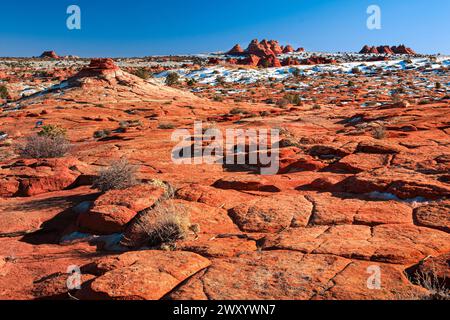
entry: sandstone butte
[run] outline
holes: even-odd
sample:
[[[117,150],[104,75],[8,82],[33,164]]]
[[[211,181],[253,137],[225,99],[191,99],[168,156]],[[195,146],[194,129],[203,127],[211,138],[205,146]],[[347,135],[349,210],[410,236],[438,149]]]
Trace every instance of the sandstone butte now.
[[[26,159],[14,154],[14,143],[0,141],[0,299],[69,299],[67,266],[76,265],[81,267],[81,289],[69,291],[77,299],[314,299],[420,299],[430,293],[421,283],[414,282],[411,269],[426,272],[442,280],[449,274],[450,230],[449,210],[450,130],[450,101],[443,99],[440,91],[427,92],[435,97],[427,103],[394,104],[385,94],[369,90],[376,80],[360,74],[307,78],[316,89],[304,92],[305,101],[297,104],[270,104],[266,98],[283,99],[284,88],[298,81],[273,82],[270,95],[267,84],[225,84],[241,90],[253,90],[252,102],[227,96],[216,100],[216,88],[198,84],[204,93],[195,95],[182,84],[170,87],[155,79],[144,80],[126,71],[133,71],[123,61],[121,67],[111,59],[95,59],[80,69],[64,69],[64,80],[42,91],[15,101],[16,110],[10,111],[5,107],[1,115],[2,130],[15,143],[36,132],[37,120],[63,127],[72,145],[69,155],[54,159]],[[212,121],[217,128],[281,128],[280,170],[278,175],[261,176],[258,166],[229,168],[220,164],[174,164],[171,159],[173,143],[170,128],[191,128],[194,120]],[[196,230],[174,244],[170,250],[146,246],[147,228],[155,223],[152,209],[157,204],[168,210],[182,211]],[[137,167],[138,185],[120,190],[101,192],[91,186],[100,170],[123,156]],[[265,61],[272,65],[280,65],[276,55],[294,50],[289,46],[282,48],[277,42],[253,40],[245,51],[237,45],[228,54],[244,55],[248,64],[257,65]],[[368,272],[373,265],[380,268],[383,281],[378,291],[367,287]],[[359,107],[363,102],[375,99],[382,102],[372,107]],[[5,74],[15,82],[26,81],[4,69]],[[415,71],[404,71],[403,78],[416,77]],[[382,127],[384,131],[375,138],[372,132]],[[151,181],[165,181],[173,187],[169,194],[166,184]],[[415,94],[425,96],[425,88]]]
[[[415,51],[410,48],[405,46],[406,45],[392,46],[385,46],[387,45],[381,46],[370,46],[366,45],[361,49],[360,53],[365,54],[385,54],[389,55],[396,54],[401,54],[416,55]]]

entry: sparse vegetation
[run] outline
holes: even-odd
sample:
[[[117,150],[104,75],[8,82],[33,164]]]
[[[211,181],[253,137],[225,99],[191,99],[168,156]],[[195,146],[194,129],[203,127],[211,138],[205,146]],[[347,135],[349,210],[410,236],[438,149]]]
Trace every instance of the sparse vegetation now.
[[[292,74],[295,78],[299,78],[301,74],[301,73],[300,69],[296,68],[294,68],[293,72],[292,70]]]
[[[41,131],[34,135],[27,138],[26,143],[17,147],[16,150],[19,155],[24,158],[42,159],[43,158],[57,158],[62,157],[70,150],[70,144],[66,137],[66,131],[65,129],[55,125],[46,125],[41,128]]]
[[[384,126],[379,126],[375,128],[374,128],[372,132],[372,137],[379,140],[384,139],[386,136],[386,130]]]
[[[135,70],[134,70],[133,74],[137,76],[142,79],[146,80],[152,77],[152,76],[151,72],[150,72],[144,68],[139,68]]]
[[[161,246],[173,243],[179,240],[185,239],[188,235],[191,227],[188,217],[181,206],[175,206],[174,204],[160,204],[148,213],[153,216],[154,222],[146,231],[148,235],[148,244],[151,246]]]
[[[175,125],[171,123],[161,123],[158,125],[158,129],[174,129],[175,127]]]
[[[106,129],[104,130],[99,130],[94,132],[93,137],[97,139],[100,139],[105,138],[109,136],[110,136],[111,132],[111,131]]]
[[[396,300],[450,300],[450,290],[445,286],[446,279],[439,279],[434,265],[430,270],[426,272],[422,271],[416,271],[412,276],[408,276],[411,282],[424,288],[429,292],[422,292],[414,290],[415,291],[411,290],[399,292],[396,293]]]
[[[276,106],[280,108],[285,108],[289,105],[290,101],[288,99],[284,98],[280,99],[276,101]]]
[[[109,190],[124,189],[132,186],[137,184],[136,171],[136,167],[130,164],[127,159],[123,158],[122,159],[112,162],[110,166],[100,171],[98,176],[93,183],[93,187],[102,191],[105,192]]]
[[[245,110],[241,108],[236,107],[232,109],[231,109],[229,113],[233,115],[241,114],[245,113]]]
[[[223,101],[223,97],[219,95],[215,95],[213,98],[214,101],[218,102],[222,102]]]
[[[186,80],[186,84],[191,87],[195,85],[197,82],[194,78],[189,78],[191,79]]]
[[[223,85],[227,82],[225,82],[225,77],[221,76],[217,76],[216,81],[219,85]]]
[[[142,126],[142,122],[138,119],[136,120],[124,120],[119,122],[119,127],[123,129],[131,127],[137,127]]]
[[[0,98],[3,99],[8,99],[9,95],[9,93],[7,87],[4,85],[0,85]]]
[[[429,294],[421,297],[421,300],[450,300],[450,290],[446,288],[445,281],[440,281],[438,276],[434,267],[428,272],[416,272],[414,276],[413,282],[414,282],[428,290]]]
[[[70,150],[70,145],[68,141],[65,137],[61,135],[57,136],[53,136],[41,135],[37,134],[27,138],[26,143],[17,147],[17,151],[20,156],[24,158],[40,159],[47,158],[57,158],[62,157]]]
[[[163,181],[159,179],[151,179],[149,182],[149,184],[153,185],[153,186],[161,188],[165,190],[163,198],[164,200],[173,198],[176,190],[170,183]]]
[[[420,105],[424,105],[431,104],[431,101],[427,99],[423,99],[419,101],[418,104]]]
[[[363,72],[359,69],[361,68],[355,67],[354,66],[351,70],[351,73],[355,74],[359,74],[358,75],[362,73]]]
[[[169,72],[167,75],[165,82],[167,86],[173,86],[179,83],[180,76],[175,72]]]
[[[52,124],[48,125],[45,125],[41,127],[41,131],[37,134],[40,136],[48,137],[52,138],[61,137],[66,137],[66,133],[67,133],[66,129],[56,125],[50,125]]]
[[[289,102],[290,103],[297,106],[301,104],[302,102],[301,98],[299,94],[286,94],[284,97],[284,99],[288,100]]]

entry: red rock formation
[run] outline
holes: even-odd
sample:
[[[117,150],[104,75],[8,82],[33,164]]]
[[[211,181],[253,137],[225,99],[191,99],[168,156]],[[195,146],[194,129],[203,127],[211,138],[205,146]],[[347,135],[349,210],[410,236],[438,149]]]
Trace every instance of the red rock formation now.
[[[238,44],[236,44],[233,48],[226,53],[226,54],[231,55],[241,55],[245,52],[244,51],[240,45]]]
[[[82,77],[93,77],[107,74],[116,72],[117,71],[121,69],[114,63],[114,61],[110,58],[95,58],[97,59],[92,59],[89,65],[81,70],[75,77],[79,78]]]
[[[301,53],[301,52],[305,52],[305,49],[303,47],[299,47],[296,51],[296,52]]]
[[[308,65],[325,64],[332,64],[336,63],[336,60],[323,57],[314,56],[310,57],[310,58],[302,60],[301,63],[303,65]]]
[[[114,61],[110,58],[95,58],[97,59],[92,59],[88,68],[90,69],[97,70],[118,70],[119,68],[115,65]]]
[[[234,55],[248,55],[247,58],[236,61],[236,64],[240,64],[253,66],[274,67],[278,67],[283,64],[275,57],[278,55],[284,53],[289,53],[294,52],[293,46],[287,45],[286,47],[280,46],[279,42],[275,40],[268,40],[264,39],[258,43],[258,39],[253,39],[250,43],[246,50],[242,50],[242,49],[239,45],[235,45],[227,54]],[[296,60],[290,59],[284,62],[284,65],[294,65],[298,64]],[[296,52],[302,52],[305,50],[303,48],[299,48]],[[233,60],[231,63],[235,63]]]
[[[240,59],[238,62],[238,64],[253,66],[257,66],[261,58],[255,55],[251,54],[249,56],[243,59]]]
[[[384,46],[372,47],[365,45],[359,53],[362,54],[386,54],[390,55],[395,54],[405,54],[412,55],[416,54],[414,50],[403,45],[390,47],[386,45]]]
[[[276,55],[277,53],[277,55],[282,53],[283,51],[281,47],[278,42],[279,41],[271,40],[269,42],[270,48]]]
[[[383,54],[387,54],[389,55],[394,54],[394,53],[389,46],[379,46],[377,49],[378,53]]]
[[[60,57],[57,55],[55,51],[46,51],[42,53],[40,57],[43,58],[59,59]]]
[[[292,46],[290,45],[288,45],[284,47],[283,52],[283,53],[287,54],[285,53],[288,53],[294,52],[294,50]]]
[[[404,45],[401,45],[397,46],[391,47],[391,49],[394,53],[399,54],[403,54],[414,55],[416,54],[415,51],[410,48],[409,48]]]
[[[274,52],[268,47],[268,43],[263,40],[260,44],[257,39],[253,39],[255,40],[252,40],[245,52],[248,54],[252,54],[257,56],[261,58],[264,57],[271,55],[274,55]],[[267,45],[265,47],[264,43],[265,44]]]
[[[217,65],[220,64],[221,60],[218,58],[209,58],[208,63],[209,64],[213,65]]]
[[[366,54],[370,53],[371,47],[370,47],[367,45],[365,45],[360,51],[359,53],[362,54]]]
[[[260,61],[259,60],[258,66],[265,67],[265,68],[272,67],[280,67],[282,66],[281,63],[277,57],[274,54],[263,57]]]
[[[282,66],[289,66],[294,65],[298,65],[301,63],[296,59],[294,59],[290,57],[287,58],[281,61]]]

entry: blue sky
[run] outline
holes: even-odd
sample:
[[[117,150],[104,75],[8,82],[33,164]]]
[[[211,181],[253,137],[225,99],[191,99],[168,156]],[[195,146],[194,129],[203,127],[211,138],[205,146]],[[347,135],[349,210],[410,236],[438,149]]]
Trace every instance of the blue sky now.
[[[116,1],[112,0],[47,0],[31,1],[3,1],[0,10],[0,56],[35,56],[46,50],[54,49],[60,55],[72,54],[85,57],[102,56],[139,56],[165,54],[199,53],[226,50],[238,43],[244,46],[253,38],[278,39],[282,44],[290,43],[296,47],[302,46],[308,50],[327,51],[358,51],[365,44],[381,45],[386,44],[394,45],[403,43],[422,53],[450,53],[450,0],[262,0],[229,0],[225,1],[207,0],[167,0],[163,1],[141,0]],[[82,15],[82,30],[68,30],[66,26],[66,8],[72,4],[80,5]],[[367,15],[366,10],[370,4],[380,5],[382,12],[382,30],[369,30],[366,26]]]

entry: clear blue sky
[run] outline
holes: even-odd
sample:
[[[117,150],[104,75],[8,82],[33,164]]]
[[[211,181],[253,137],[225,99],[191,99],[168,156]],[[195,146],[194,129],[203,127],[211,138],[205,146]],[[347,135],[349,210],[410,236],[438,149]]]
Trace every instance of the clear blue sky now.
[[[34,56],[51,49],[62,55],[72,54],[85,57],[102,56],[137,56],[167,54],[198,53],[227,50],[237,43],[245,45],[253,38],[279,39],[283,44],[288,42],[296,47],[301,46],[308,50],[327,51],[357,51],[365,44],[379,45],[404,43],[422,53],[450,53],[450,0],[444,0],[260,0],[256,1],[250,0],[165,0],[161,1],[143,0],[116,1],[112,0],[32,0],[22,1],[2,1],[0,9],[0,56]],[[382,8],[382,30],[371,30],[366,29],[366,8],[373,3]],[[66,28],[66,8],[71,4],[80,5],[82,13],[82,29],[71,31]]]

